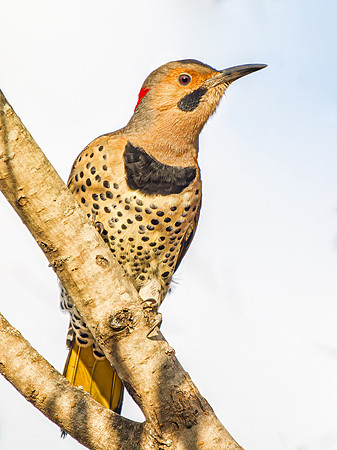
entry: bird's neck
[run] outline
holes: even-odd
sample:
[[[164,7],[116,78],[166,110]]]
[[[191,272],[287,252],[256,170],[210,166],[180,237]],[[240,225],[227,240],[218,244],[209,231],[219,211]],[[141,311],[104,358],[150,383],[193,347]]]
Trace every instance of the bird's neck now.
[[[199,141],[199,132],[183,127],[178,123],[172,121],[158,120],[142,122],[137,121],[133,123],[132,119],[124,129],[123,133],[128,140],[134,145],[143,149],[162,163],[175,166],[193,166],[197,164]]]

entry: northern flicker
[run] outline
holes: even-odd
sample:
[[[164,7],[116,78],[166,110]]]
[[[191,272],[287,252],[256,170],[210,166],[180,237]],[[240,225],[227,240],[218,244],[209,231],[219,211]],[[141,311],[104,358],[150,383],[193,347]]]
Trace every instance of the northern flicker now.
[[[262,64],[242,65],[219,71],[196,60],[182,60],[165,64],[150,74],[141,88],[135,110],[128,124],[118,131],[100,136],[89,144],[76,159],[69,179],[68,186],[128,275],[133,279],[143,301],[153,301],[159,306],[167,293],[173,275],[185,254],[195,234],[201,205],[201,185],[200,172],[197,160],[199,134],[208,119],[214,112],[230,82],[267,66]],[[87,391],[98,401],[108,408],[120,412],[123,394],[122,383],[105,358],[66,291],[61,289],[61,306],[70,312],[71,318],[68,339],[69,353],[64,372],[69,381]]]

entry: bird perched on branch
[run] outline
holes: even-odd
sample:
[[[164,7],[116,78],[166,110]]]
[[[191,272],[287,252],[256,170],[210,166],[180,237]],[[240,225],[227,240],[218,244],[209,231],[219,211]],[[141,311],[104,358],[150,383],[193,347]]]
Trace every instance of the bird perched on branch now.
[[[155,309],[161,304],[169,288],[172,277],[190,245],[196,230],[201,204],[201,185],[200,172],[197,160],[199,134],[208,119],[214,112],[225,91],[231,83],[239,78],[266,67],[262,64],[249,64],[218,71],[207,65],[195,60],[180,60],[163,65],[149,75],[141,88],[135,110],[128,124],[118,131],[100,136],[89,144],[76,159],[68,183],[69,188],[94,224],[118,261],[135,284],[142,299]],[[75,385],[81,386],[103,405],[120,413],[123,394],[122,383],[104,356],[66,291],[62,288],[61,297],[62,308],[68,310],[71,317],[68,337],[69,353],[64,372],[69,381]]]

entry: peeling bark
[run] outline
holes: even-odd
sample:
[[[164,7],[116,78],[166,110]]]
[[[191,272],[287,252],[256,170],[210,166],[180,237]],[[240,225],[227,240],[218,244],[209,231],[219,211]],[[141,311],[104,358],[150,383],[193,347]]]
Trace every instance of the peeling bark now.
[[[147,337],[155,312],[143,305],[134,286],[60,178],[0,92],[0,189],[19,215],[39,245],[78,309],[93,335],[132,396],[143,412],[146,420],[144,424],[139,424],[120,417],[99,405],[84,392],[73,387],[30,347],[23,351],[11,351],[9,345],[0,345],[0,371],[20,392],[49,418],[90,449],[112,448],[171,449],[241,449],[219,421],[208,403],[202,396],[176,358],[173,350],[160,332]],[[12,339],[13,349],[29,344],[2,319],[0,333],[7,339]],[[84,421],[81,426],[74,425],[77,417]],[[35,371],[35,378],[27,375],[30,370]],[[72,423],[66,418],[69,414],[75,419]],[[39,383],[44,372],[44,383]]]

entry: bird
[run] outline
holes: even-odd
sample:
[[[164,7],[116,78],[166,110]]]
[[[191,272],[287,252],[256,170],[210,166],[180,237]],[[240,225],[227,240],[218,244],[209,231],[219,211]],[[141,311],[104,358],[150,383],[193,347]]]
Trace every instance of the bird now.
[[[127,274],[133,281],[142,300],[157,309],[168,292],[173,275],[179,266],[194,237],[198,223],[202,199],[200,170],[198,163],[199,135],[208,119],[215,111],[226,90],[233,81],[266,67],[266,64],[246,64],[218,70],[193,58],[166,63],[150,74],[145,80],[139,92],[137,103],[131,118],[125,127],[114,132],[101,135],[90,143],[76,159],[69,177],[68,187]],[[68,293],[61,286],[61,307],[70,313],[70,323],[67,341],[69,352],[64,371],[65,377],[76,386],[80,386],[105,407],[120,414],[123,398],[123,384],[97,344]],[[160,325],[160,318],[153,327]]]

